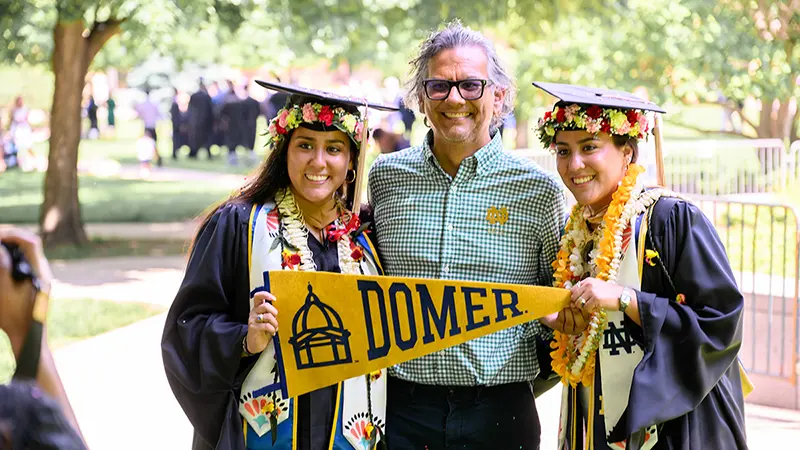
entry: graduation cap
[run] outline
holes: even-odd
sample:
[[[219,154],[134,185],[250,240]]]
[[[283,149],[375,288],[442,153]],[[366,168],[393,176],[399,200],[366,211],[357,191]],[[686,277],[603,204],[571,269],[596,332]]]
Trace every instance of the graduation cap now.
[[[606,107],[625,109],[635,109],[663,113],[667,113],[664,109],[653,103],[627,92],[621,91],[555,83],[535,82],[532,84],[559,99],[561,103],[568,104],[596,105]]]
[[[369,108],[384,111],[398,111],[400,108],[370,101],[365,98],[352,97],[319,90],[284,83],[255,80],[257,84],[268,89],[293,95],[298,95],[328,103],[346,105],[365,108],[362,115],[364,132],[361,132],[359,146],[361,150],[355,165],[356,178],[352,183],[344,185],[345,195],[348,202],[352,201],[351,208],[357,214],[361,202],[366,150],[369,128],[367,123]],[[347,132],[354,140],[355,136]]]
[[[623,110],[651,111],[655,113],[667,113],[664,109],[654,103],[627,92],[614,90],[556,83],[534,82],[532,84],[560,100],[556,106],[566,106],[577,104],[586,107],[594,105],[605,108],[613,108]],[[659,114],[655,114],[655,124],[652,130],[655,138],[655,146],[657,174],[657,181],[660,186],[664,184],[663,162],[661,129],[661,120]]]
[[[286,93],[292,95],[301,95],[329,102],[340,103],[357,107],[363,106],[383,111],[398,111],[400,108],[370,101],[364,98],[352,97],[319,90],[276,82],[272,82],[259,80],[255,80],[256,83],[265,88],[272,90]]]

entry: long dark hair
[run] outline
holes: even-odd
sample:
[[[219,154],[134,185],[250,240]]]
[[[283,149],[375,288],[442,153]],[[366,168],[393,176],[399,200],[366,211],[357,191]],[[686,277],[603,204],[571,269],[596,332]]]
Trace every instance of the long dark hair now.
[[[272,147],[266,159],[240,189],[231,194],[227,199],[209,208],[204,214],[203,219],[189,247],[190,253],[194,248],[195,244],[201,230],[208,224],[212,217],[218,210],[231,203],[240,203],[257,204],[264,203],[272,199],[278,190],[288,187],[291,183],[288,171],[288,148],[294,129],[288,132],[278,145]],[[361,116],[356,106],[321,100],[311,97],[299,95],[292,95],[287,101],[287,105],[300,105],[311,102],[332,107],[340,107],[348,112]],[[308,123],[303,122],[300,126],[311,130],[324,132],[340,130],[333,126],[329,127],[320,122]],[[358,145],[351,138],[350,143],[351,161],[357,162],[360,153]]]

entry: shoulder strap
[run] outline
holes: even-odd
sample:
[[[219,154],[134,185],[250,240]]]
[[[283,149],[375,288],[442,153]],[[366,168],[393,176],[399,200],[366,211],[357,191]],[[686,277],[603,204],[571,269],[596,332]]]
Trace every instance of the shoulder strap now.
[[[372,259],[375,263],[379,275],[384,275],[382,265],[379,259],[378,254],[371,241],[366,235],[366,233],[360,233],[356,238],[357,242],[369,253]]]

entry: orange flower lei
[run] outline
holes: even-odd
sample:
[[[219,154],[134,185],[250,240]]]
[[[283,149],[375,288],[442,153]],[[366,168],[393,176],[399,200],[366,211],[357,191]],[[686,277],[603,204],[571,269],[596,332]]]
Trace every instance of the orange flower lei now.
[[[607,314],[603,309],[592,312],[589,325],[582,335],[575,337],[556,331],[551,346],[552,368],[561,378],[563,383],[576,387],[579,382],[588,387],[593,383],[595,370],[595,356],[607,324]],[[616,282],[622,250],[622,235],[632,215],[637,200],[632,194],[639,174],[645,169],[637,164],[630,164],[621,184],[612,196],[612,200],[603,220],[604,231],[598,246],[599,252],[593,261],[596,265],[597,278],[610,282]],[[555,281],[553,286],[569,289],[576,283],[590,274],[589,264],[585,264],[577,257],[587,239],[583,216],[583,206],[576,204],[569,218],[556,260],[553,264]]]

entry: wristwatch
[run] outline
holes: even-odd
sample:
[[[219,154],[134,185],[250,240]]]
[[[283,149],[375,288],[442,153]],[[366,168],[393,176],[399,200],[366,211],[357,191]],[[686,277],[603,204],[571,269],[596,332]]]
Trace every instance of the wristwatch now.
[[[620,295],[619,300],[619,310],[624,313],[628,307],[632,298],[633,294],[630,288],[625,287]]]

